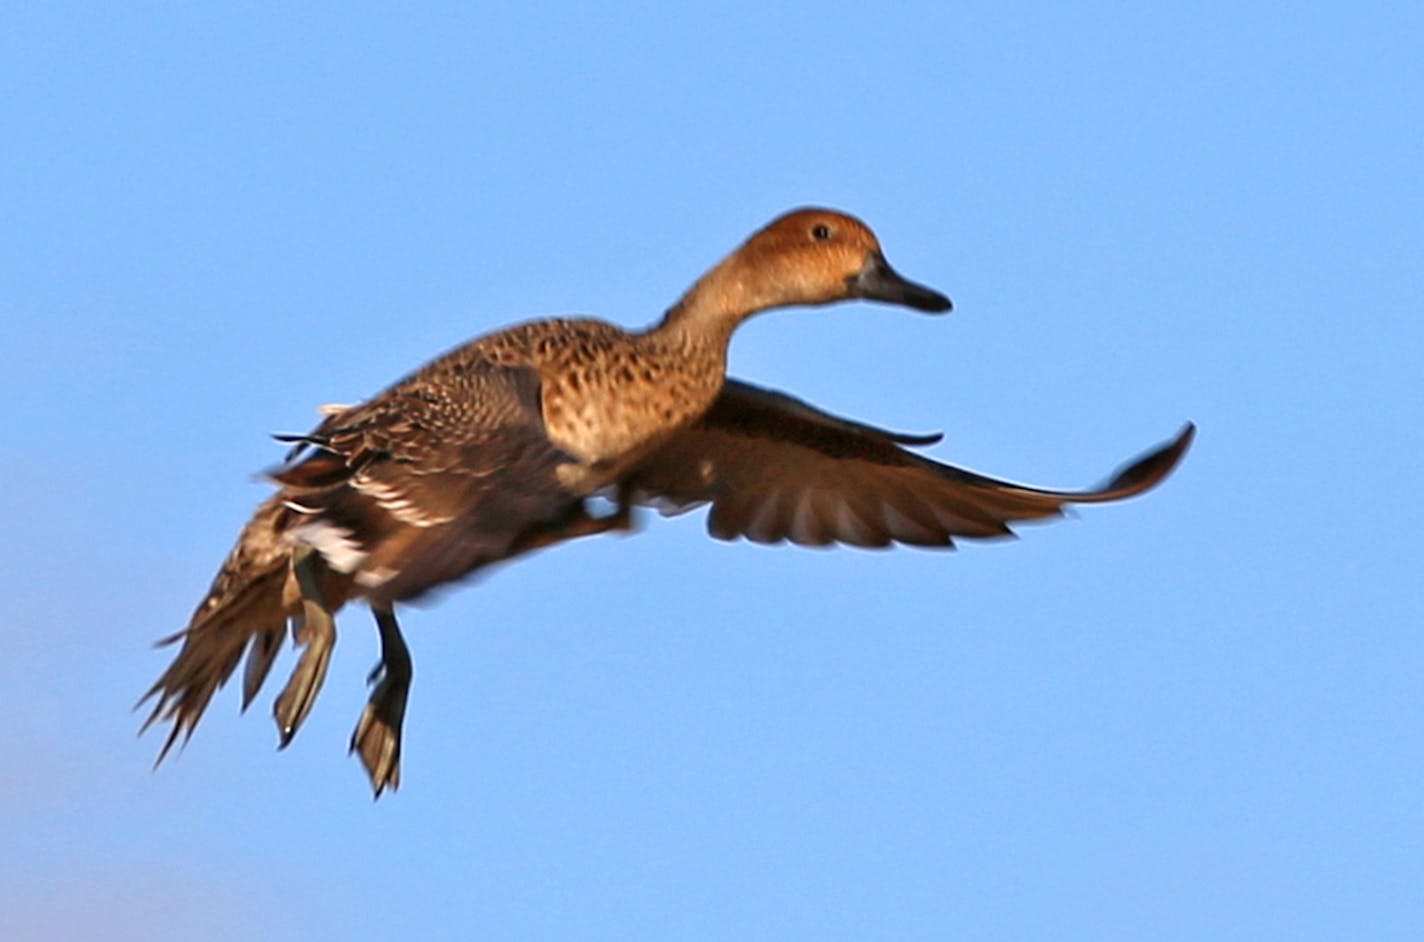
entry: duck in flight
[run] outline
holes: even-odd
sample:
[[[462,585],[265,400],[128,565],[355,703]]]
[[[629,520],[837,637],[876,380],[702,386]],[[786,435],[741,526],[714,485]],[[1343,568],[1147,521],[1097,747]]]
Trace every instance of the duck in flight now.
[[[902,277],[889,265],[872,230],[852,216],[825,209],[800,209],[775,219],[697,281],[654,327],[638,332],[590,319],[546,319],[508,328],[456,347],[360,405],[323,408],[324,420],[307,435],[278,437],[295,447],[270,477],[279,490],[257,508],[185,629],[164,642],[182,642],[177,655],[143,699],[156,701],[146,724],[172,724],[158,761],[192,734],[210,700],[243,659],[242,707],[257,696],[289,631],[302,653],[273,709],[283,748],[308,715],[323,682],[335,639],[334,614],[350,600],[364,599],[375,616],[382,651],[370,695],[351,741],[378,795],[399,785],[402,724],[412,675],[411,659],[395,616],[395,606],[490,565],[572,538],[631,528],[633,507],[650,504],[672,512],[708,505],[711,536],[767,543],[950,546],[955,537],[988,538],[1010,534],[1008,523],[1058,516],[1066,504],[1110,502],[1140,494],[1166,478],[1188,448],[1194,427],[1129,464],[1098,488],[1078,492],[1029,488],[942,464],[909,450],[936,442],[940,436],[904,436],[830,415],[797,399],[725,377],[729,339],[740,322],[764,310],[863,299],[940,313],[952,307],[946,296]],[[610,495],[615,509],[598,515],[593,497]]]

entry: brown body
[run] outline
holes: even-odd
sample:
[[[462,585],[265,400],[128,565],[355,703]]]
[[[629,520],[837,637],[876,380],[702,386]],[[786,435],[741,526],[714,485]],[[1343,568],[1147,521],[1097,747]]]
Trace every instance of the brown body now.
[[[1116,500],[1148,489],[1170,472],[1190,441],[1191,428],[1092,492],[1061,492],[1022,487],[933,462],[903,448],[935,440],[904,437],[828,415],[800,401],[725,378],[728,343],[736,326],[757,311],[793,304],[812,305],[859,297],[934,311],[948,310],[949,300],[894,273],[870,230],[852,217],[826,210],[800,210],[777,219],[699,280],[653,329],[635,333],[595,320],[554,319],[523,324],[477,339],[440,357],[362,405],[331,409],[272,475],[281,490],[258,508],[184,633],[178,656],[149,693],[159,699],[150,719],[174,723],[167,745],[192,732],[208,702],[247,650],[243,706],[256,695],[290,626],[305,651],[275,709],[284,744],[296,733],[321,685],[334,636],[331,615],[354,596],[366,599],[376,613],[383,644],[381,679],[353,739],[377,791],[398,783],[399,733],[410,676],[409,660],[392,607],[489,564],[567,539],[628,526],[630,505],[650,502],[675,511],[710,503],[709,528],[714,536],[767,542],[950,545],[955,536],[989,537],[1007,534],[1009,521],[1054,517],[1065,503]],[[606,519],[591,516],[585,499],[598,492],[617,494],[619,511]]]

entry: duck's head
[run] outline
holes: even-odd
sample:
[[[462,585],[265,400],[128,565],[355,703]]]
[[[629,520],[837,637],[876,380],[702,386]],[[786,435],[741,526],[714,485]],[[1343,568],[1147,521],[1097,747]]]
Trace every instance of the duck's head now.
[[[805,208],[785,213],[754,234],[730,257],[740,285],[754,309],[794,305],[816,305],[857,298],[901,305],[927,312],[950,311],[952,302],[940,293],[902,277],[889,265],[873,232],[857,218],[829,209]]]

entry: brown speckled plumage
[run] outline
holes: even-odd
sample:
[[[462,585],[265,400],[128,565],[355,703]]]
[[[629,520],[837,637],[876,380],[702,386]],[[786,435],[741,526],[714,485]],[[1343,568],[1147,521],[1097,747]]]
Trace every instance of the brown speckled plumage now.
[[[955,536],[1004,536],[1010,522],[1055,516],[1066,503],[1116,500],[1143,492],[1170,473],[1190,441],[1192,430],[1126,468],[1100,489],[1083,492],[1044,491],[990,479],[915,455],[905,447],[930,443],[830,416],[792,398],[725,378],[727,344],[738,323],[760,310],[794,304],[823,304],[858,296],[932,311],[948,309],[947,298],[901,278],[886,263],[872,232],[856,219],[827,210],[800,210],[775,220],[702,278],[649,331],[633,332],[595,320],[555,319],[516,325],[450,351],[363,404],[326,409],[324,422],[295,443],[286,463],[270,475],[281,489],[258,508],[183,633],[178,655],[147,695],[158,699],[148,721],[173,723],[159,760],[177,740],[190,736],[213,694],[247,651],[242,700],[244,709],[258,692],[289,629],[304,652],[275,709],[284,745],[295,733],[320,688],[335,631],[330,616],[351,598],[364,598],[375,611],[384,653],[377,687],[352,739],[378,794],[399,782],[400,729],[411,671],[392,607],[484,567],[566,539],[628,527],[631,504],[656,504],[670,513],[709,503],[709,530],[718,538],[822,544],[950,546]],[[618,497],[618,513],[595,518],[585,499],[610,490]]]

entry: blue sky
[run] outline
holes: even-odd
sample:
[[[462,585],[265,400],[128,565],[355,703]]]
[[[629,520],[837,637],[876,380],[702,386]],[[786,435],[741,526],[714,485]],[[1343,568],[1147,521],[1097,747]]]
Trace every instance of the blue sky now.
[[[1424,594],[1420,582],[1424,204],[1424,14],[1407,4],[1050,4],[726,5],[702,10],[340,5],[25,4],[0,30],[0,430],[10,455],[0,468],[6,762],[0,776],[0,935],[9,940],[108,939],[1418,939],[1424,932]],[[707,540],[700,517],[653,521],[637,538],[584,541],[502,569],[403,618],[416,663],[401,792],[374,805],[346,745],[377,645],[367,613],[348,610],[324,695],[292,748],[277,755],[268,693],[247,717],[225,689],[185,754],[156,773],[129,706],[167,662],[149,643],[181,626],[264,487],[253,476],[281,453],[266,433],[306,429],[319,403],[360,399],[452,344],[531,315],[577,312],[643,325],[745,235],[782,210],[809,202],[848,209],[875,227],[896,267],[955,298],[948,318],[864,305],[771,314],[748,325],[733,346],[733,373],[869,422],[946,433],[935,457],[1043,486],[1085,486],[1192,418],[1201,432],[1182,470],[1149,497],[952,554],[772,549]]]

